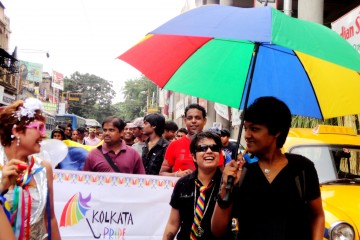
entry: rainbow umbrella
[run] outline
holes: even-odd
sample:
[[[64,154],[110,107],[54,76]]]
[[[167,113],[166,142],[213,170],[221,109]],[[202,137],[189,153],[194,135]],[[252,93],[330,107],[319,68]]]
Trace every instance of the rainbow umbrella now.
[[[292,114],[324,119],[340,116],[360,113],[360,99],[358,95],[360,91],[360,54],[335,32],[322,25],[290,17],[271,7],[251,8],[242,8],[218,5],[208,5],[181,14],[152,31],[139,43],[118,57],[138,69],[147,77],[162,88],[206,99],[240,109],[246,107],[248,103],[261,96],[274,96],[284,101],[291,110]]]

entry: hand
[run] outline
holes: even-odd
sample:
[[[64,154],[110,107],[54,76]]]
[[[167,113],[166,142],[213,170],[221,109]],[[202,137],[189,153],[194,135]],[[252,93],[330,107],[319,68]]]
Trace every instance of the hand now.
[[[243,156],[240,152],[237,157],[237,161],[233,160],[225,166],[224,170],[223,171],[223,177],[222,181],[223,185],[225,185],[227,184],[228,176],[233,176],[235,180],[234,182],[234,186],[235,185],[239,182],[242,172],[243,167],[246,162],[243,158]]]
[[[1,179],[0,188],[1,193],[6,190],[9,189],[10,186],[16,183],[16,179],[22,174],[23,174],[25,164],[27,167],[27,164],[20,160],[16,159],[12,159],[6,164],[5,164],[2,170],[2,175]],[[19,165],[20,167],[22,169],[19,169]]]
[[[187,175],[193,172],[191,171],[193,170],[188,169],[183,171],[179,170],[177,171],[175,175],[177,177],[182,177]]]

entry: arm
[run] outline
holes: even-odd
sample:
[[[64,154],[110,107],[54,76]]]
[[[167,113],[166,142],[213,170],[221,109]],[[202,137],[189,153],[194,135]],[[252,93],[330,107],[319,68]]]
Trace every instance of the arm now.
[[[48,186],[50,205],[51,228],[52,239],[55,240],[59,240],[61,239],[57,221],[54,210],[54,205],[53,186],[53,172],[51,166],[48,162],[44,161],[43,160],[42,164],[46,169]],[[45,214],[45,219],[47,222],[47,214]]]
[[[311,222],[312,240],[322,240],[324,235],[325,219],[324,213],[322,205],[322,201],[321,197],[319,197],[315,199],[308,202],[310,208],[311,214]]]
[[[215,206],[211,221],[211,232],[215,235],[213,236],[219,237],[223,236],[228,228],[231,217],[232,207],[232,202],[229,207],[225,208],[220,208],[218,201]],[[226,183],[223,183],[220,188],[219,196],[218,197],[224,198],[225,194],[225,189]]]
[[[229,224],[231,219],[232,210],[233,206],[232,199],[230,199],[230,203],[226,206],[219,205],[219,199],[215,206],[211,221],[211,230],[214,236],[219,237],[223,236],[229,228]],[[233,185],[235,185],[239,182],[241,175],[241,171],[243,166],[245,162],[241,160],[239,163],[233,160],[225,166],[223,173],[222,180],[222,184],[219,193],[218,198],[221,198],[220,201],[225,197],[227,181],[229,176],[233,176],[235,180]],[[240,155],[240,160],[242,157]]]
[[[163,236],[162,240],[171,240],[175,239],[175,237],[180,227],[180,217],[179,210],[175,209],[176,208],[171,208],[170,216],[169,217]]]
[[[165,153],[164,160],[161,167],[159,174],[161,176],[172,176],[177,177],[177,174],[173,172],[173,165],[175,164],[169,164],[171,163],[169,162],[174,163],[174,150],[173,146],[174,146],[173,142],[168,145],[166,150]]]
[[[0,230],[1,228],[0,240],[15,240],[15,237],[10,224],[8,220],[6,215],[5,214],[2,206],[0,204]]]
[[[159,175],[162,176],[166,176],[181,177],[185,176],[191,173],[193,171],[189,169],[182,171],[183,170],[176,171],[178,172],[173,172],[173,168],[165,158],[161,167]]]
[[[173,170],[173,166],[171,166],[167,160],[168,159],[164,159],[164,160],[161,167],[159,174],[161,176],[176,176],[176,173],[173,173],[172,168]]]

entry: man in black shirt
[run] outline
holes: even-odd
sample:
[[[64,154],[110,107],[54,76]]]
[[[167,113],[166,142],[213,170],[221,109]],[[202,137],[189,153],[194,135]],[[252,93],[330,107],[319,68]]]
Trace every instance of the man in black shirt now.
[[[165,119],[162,115],[155,113],[145,116],[144,119],[143,134],[149,137],[145,142],[145,145],[142,150],[142,159],[146,174],[153,175],[158,175],[162,164],[164,159],[165,152],[169,143],[169,142],[162,137],[164,130],[165,123]]]

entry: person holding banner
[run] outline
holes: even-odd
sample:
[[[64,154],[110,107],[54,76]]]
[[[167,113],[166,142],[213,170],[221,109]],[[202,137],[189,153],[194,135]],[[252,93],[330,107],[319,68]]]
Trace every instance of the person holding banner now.
[[[140,156],[134,148],[127,146],[123,138],[125,123],[121,118],[114,116],[110,116],[105,119],[102,124],[104,140],[103,144],[91,150],[87,156],[83,169],[84,171],[99,172],[113,172],[135,174],[145,174],[145,170]]]
[[[220,137],[210,131],[207,131],[196,134],[190,144],[190,149],[196,169],[192,173],[181,178],[177,182],[170,200],[171,210],[170,214],[163,236],[163,240],[175,239],[176,234],[178,240],[186,239],[197,240],[203,239],[210,240],[215,239],[211,232],[211,218],[216,201],[216,198],[220,184],[222,174],[218,164],[220,160],[220,153],[222,145]]]
[[[42,140],[46,136],[45,129],[45,118],[42,114],[43,108],[42,103],[37,99],[33,98],[29,98],[24,101],[20,100],[13,103],[0,112],[0,138],[1,142],[0,151],[0,175],[1,179],[0,186],[0,191],[2,202],[9,207],[3,208],[11,221],[16,239],[42,239],[46,238],[54,240],[60,239],[60,235],[59,230],[54,212],[53,191],[53,179],[52,168],[49,162],[44,161],[33,154],[40,152],[40,144]]]

